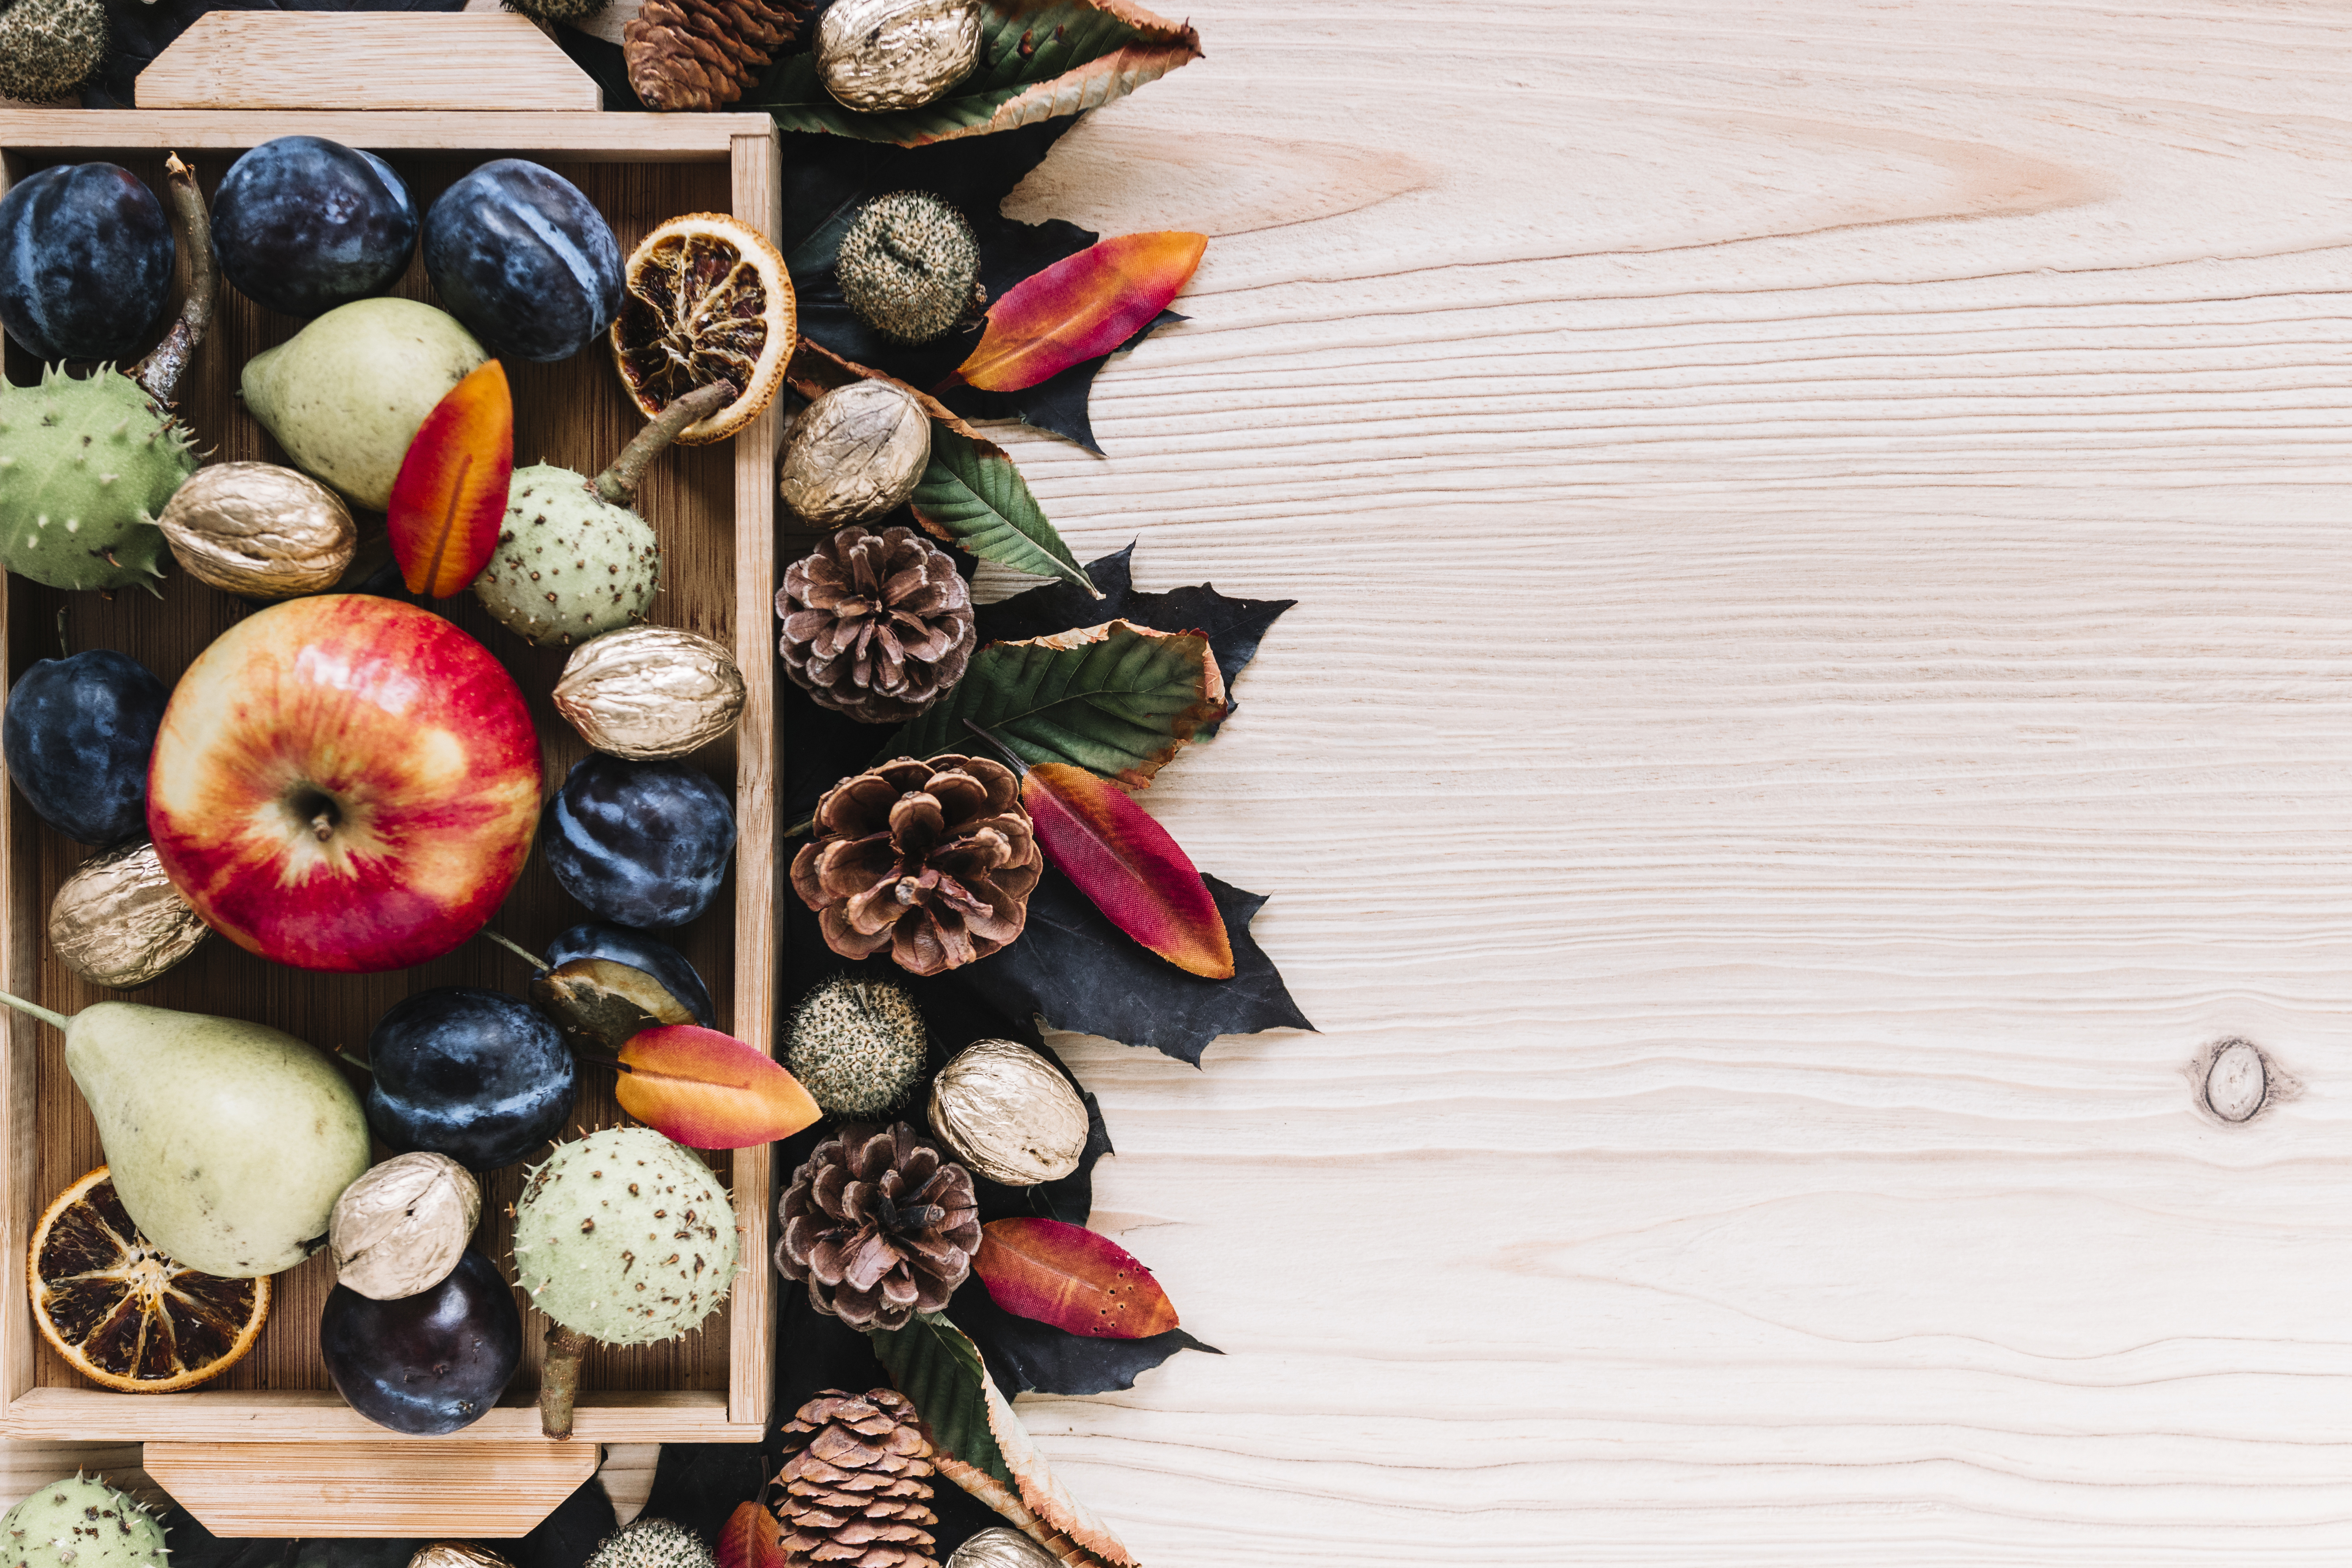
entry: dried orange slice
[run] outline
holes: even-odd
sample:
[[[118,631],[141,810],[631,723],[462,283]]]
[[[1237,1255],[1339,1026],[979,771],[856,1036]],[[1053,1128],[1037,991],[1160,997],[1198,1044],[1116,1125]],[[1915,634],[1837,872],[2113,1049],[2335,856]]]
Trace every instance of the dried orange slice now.
[[[620,378],[648,420],[687,393],[725,379],[740,389],[737,399],[687,429],[677,438],[685,445],[707,444],[729,437],[767,408],[780,386],[795,345],[795,300],[783,261],[772,244],[731,215],[699,213],[671,218],[650,232],[627,258],[625,303],[610,331]]]
[[[268,1278],[220,1279],[180,1266],[141,1237],[115,1193],[106,1166],[83,1176],[52,1201],[35,1228],[28,1250],[28,1281],[35,1321],[49,1345],[79,1372],[115,1392],[174,1393],[203,1384],[228,1369],[250,1351],[268,1318],[271,1295]]]

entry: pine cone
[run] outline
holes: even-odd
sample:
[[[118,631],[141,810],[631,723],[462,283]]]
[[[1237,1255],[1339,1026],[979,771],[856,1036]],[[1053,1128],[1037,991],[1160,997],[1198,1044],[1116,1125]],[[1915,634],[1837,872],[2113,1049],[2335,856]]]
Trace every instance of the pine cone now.
[[[709,110],[737,101],[771,65],[773,54],[790,44],[814,6],[806,0],[646,0],[638,15],[624,25],[624,56],[630,85],[648,109],[658,110]]]
[[[778,1205],[782,1231],[775,1250],[775,1265],[787,1279],[806,1281],[815,1309],[864,1331],[901,1329],[919,1312],[940,1312],[966,1277],[982,1238],[971,1177],[962,1166],[948,1162],[939,1146],[901,1121],[885,1131],[849,1126],[820,1145],[796,1172]]]
[[[875,533],[855,525],[827,535],[811,553],[788,568],[775,603],[784,626],[780,646],[788,675],[820,704],[864,722],[898,724],[924,712],[963,676],[977,641],[969,587],[948,554],[908,528],[895,527]]]
[[[938,1521],[930,1509],[933,1449],[921,1433],[912,1404],[894,1390],[877,1389],[861,1397],[828,1389],[804,1405],[781,1432],[787,1457],[776,1480],[787,1492],[781,1508],[789,1568],[817,1564],[858,1568],[938,1568],[928,1527]]]
[[[950,754],[922,760],[901,758],[841,782],[823,795],[814,815],[811,839],[796,852],[790,871],[793,889],[820,918],[821,931],[833,952],[862,960],[887,947],[895,962],[914,974],[931,975],[986,957],[1016,939],[1024,926],[1027,900],[1041,873],[1043,859],[1013,773],[994,762]]]

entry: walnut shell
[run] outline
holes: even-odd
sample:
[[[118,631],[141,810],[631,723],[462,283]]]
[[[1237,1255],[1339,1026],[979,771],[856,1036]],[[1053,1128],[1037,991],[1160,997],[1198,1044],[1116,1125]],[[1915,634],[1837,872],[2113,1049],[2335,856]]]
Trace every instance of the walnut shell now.
[[[418,1550],[410,1559],[407,1568],[512,1568],[507,1559],[485,1549],[460,1542],[434,1542]]]
[[[52,946],[67,964],[92,983],[123,991],[152,983],[192,953],[208,934],[208,928],[165,875],[152,843],[143,840],[108,850],[89,858],[59,887],[48,911],[47,931]]]
[[[175,491],[157,521],[179,563],[193,576],[212,586],[249,598],[278,599],[333,589],[352,560],[357,537],[352,518],[339,496],[294,469],[259,462],[232,462],[202,468]]]
[[[982,16],[979,0],[835,0],[819,23],[815,49],[818,72],[826,89],[847,109],[865,112],[915,108],[942,97],[971,72],[979,58]]]
[[[342,1192],[331,1213],[330,1247],[338,1283],[375,1300],[394,1300],[416,1295],[440,1283],[457,1267],[479,1218],[481,1200],[479,1184],[461,1164],[443,1154],[419,1152],[400,1155],[370,1168]]]
[[[572,651],[553,690],[554,705],[593,748],[623,758],[646,760],[682,757],[729,733],[739,721],[746,698],[745,682],[731,651],[716,640],[677,628],[648,626],[618,629],[590,639]]]
[[[981,1175],[1007,1185],[1026,1186],[1068,1175],[1077,1168],[1088,1136],[1089,1123],[1085,1105],[1067,1079],[1045,1058],[1017,1042],[982,1038],[958,1053],[933,1079],[928,1116],[934,1131],[957,1159]]]
[[[1061,1568],[1061,1560],[1018,1531],[1002,1527],[991,1527],[968,1537],[948,1560],[944,1568]]]
[[[929,461],[930,419],[912,394],[890,382],[862,380],[822,395],[798,418],[793,442],[783,457],[779,494],[794,513],[815,528],[833,529],[876,519],[902,504],[913,491]]]

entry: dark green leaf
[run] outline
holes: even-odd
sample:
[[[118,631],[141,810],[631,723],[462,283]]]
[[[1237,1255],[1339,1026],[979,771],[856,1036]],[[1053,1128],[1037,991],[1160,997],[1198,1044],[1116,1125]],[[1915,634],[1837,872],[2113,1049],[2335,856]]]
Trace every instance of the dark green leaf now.
[[[927,531],[982,558],[1034,576],[1058,577],[1081,587],[1089,595],[1099,596],[1074,555],[1038,505],[1010,457],[992,443],[975,440],[934,419],[929,462],[910,500],[914,511]]]
[[[767,110],[786,131],[814,132],[908,146],[1003,130],[1097,107],[1199,57],[1198,36],[1191,27],[1168,23],[1126,0],[983,0],[980,62],[947,96],[912,110],[864,113],[845,108],[821,85],[813,53],[784,57],[740,102],[742,110]]]
[[[1228,596],[1207,584],[1156,592],[1137,591],[1132,585],[1132,544],[1087,565],[1087,575],[1103,596],[1099,602],[1060,583],[1048,583],[976,609],[976,627],[984,643],[1033,638],[1090,624],[1108,614],[1163,631],[1198,630],[1208,637],[1226,689],[1227,717],[1238,705],[1234,697],[1234,682],[1254,658],[1265,633],[1296,600],[1258,600]],[[1202,724],[1194,740],[1208,740],[1223,721]]]
[[[875,752],[875,760],[969,752],[979,744],[965,721],[985,727],[1030,763],[1069,763],[1135,787],[1142,787],[1202,724],[1222,715],[1221,689],[1205,638],[1196,634],[1162,635],[1117,621],[1032,642],[997,644],[982,649],[947,699],[896,732]]]
[[[987,1473],[1017,1496],[1021,1489],[991,1428],[985,1385],[987,1376],[980,1354],[971,1340],[943,1316],[920,1313],[907,1328],[876,1331],[872,1336],[875,1353],[887,1370],[894,1385],[914,1405],[936,1444],[962,1461]]]

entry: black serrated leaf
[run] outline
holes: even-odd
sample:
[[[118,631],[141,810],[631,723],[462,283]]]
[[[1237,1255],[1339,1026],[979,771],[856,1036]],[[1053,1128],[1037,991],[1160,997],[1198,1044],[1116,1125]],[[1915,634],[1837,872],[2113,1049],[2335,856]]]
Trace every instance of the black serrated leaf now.
[[[1015,943],[957,972],[971,988],[1009,1016],[1042,1017],[1045,1026],[1151,1047],[1196,1066],[1207,1046],[1218,1037],[1286,1027],[1314,1030],[1248,927],[1267,899],[1204,875],[1233,943],[1237,972],[1230,980],[1205,979],[1177,969],[1123,934],[1065,878],[1048,866],[1030,898],[1025,931]]]
[[[1164,632],[1198,630],[1207,636],[1227,689],[1227,718],[1237,706],[1233,690],[1235,680],[1255,654],[1265,631],[1296,600],[1257,600],[1224,595],[1207,584],[1153,593],[1138,592],[1131,584],[1133,544],[1089,564],[1086,570],[1104,596],[1099,601],[1066,584],[1047,584],[976,609],[976,628],[983,642],[1028,639],[1093,624],[1116,616]],[[1203,724],[1194,739],[1213,734],[1217,724]]]
[[[1129,1389],[1139,1374],[1158,1366],[1177,1352],[1187,1349],[1223,1354],[1181,1328],[1141,1339],[1123,1340],[1084,1336],[1003,1310],[992,1298],[976,1274],[951,1299],[947,1314],[980,1348],[992,1380],[1008,1401],[1022,1392],[1079,1395]]]
[[[1104,455],[1092,432],[1089,410],[1091,389],[1097,375],[1112,356],[1130,351],[1159,327],[1190,319],[1165,309],[1160,314],[1108,353],[1074,365],[1033,386],[1011,393],[990,392],[960,384],[946,388],[940,395],[949,407],[971,419],[1013,418],[1065,437],[1099,456]]]

